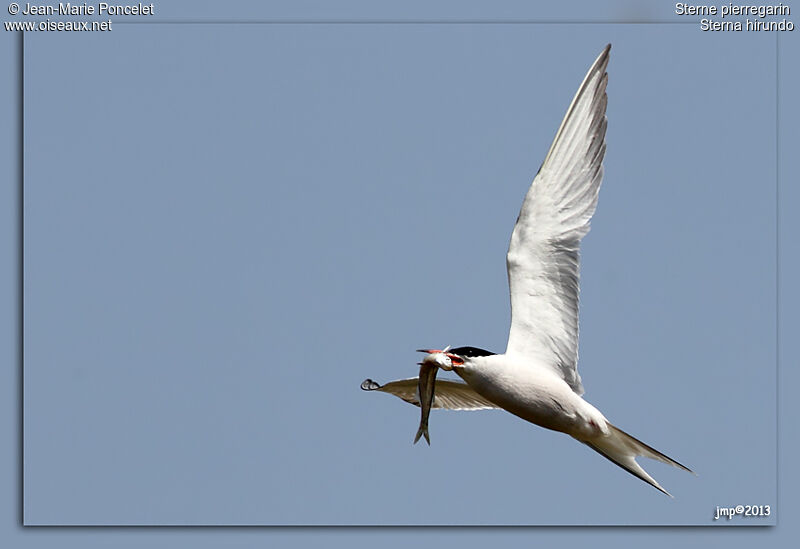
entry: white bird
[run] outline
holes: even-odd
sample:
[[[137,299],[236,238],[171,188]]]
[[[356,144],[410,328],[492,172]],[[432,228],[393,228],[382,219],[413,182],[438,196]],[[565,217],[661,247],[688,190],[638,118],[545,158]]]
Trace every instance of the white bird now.
[[[635,461],[638,456],[654,459],[691,472],[684,466],[612,425],[601,412],[581,397],[584,391],[577,369],[578,343],[579,246],[590,227],[590,220],[596,208],[603,171],[605,144],[609,43],[593,63],[570,105],[541,167],[525,197],[508,248],[507,261],[512,317],[506,353],[497,354],[474,347],[462,347],[446,350],[423,350],[443,369],[453,371],[466,382],[437,380],[433,407],[460,410],[500,408],[542,427],[568,434],[667,495],[672,496]],[[369,379],[362,383],[362,389],[384,391],[419,406],[418,378],[410,378],[381,385]]]

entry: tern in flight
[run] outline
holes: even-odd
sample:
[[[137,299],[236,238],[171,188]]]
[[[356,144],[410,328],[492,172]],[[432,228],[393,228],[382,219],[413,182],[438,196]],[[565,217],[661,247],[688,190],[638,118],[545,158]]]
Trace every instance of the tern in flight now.
[[[581,397],[584,391],[577,369],[578,351],[579,243],[589,230],[591,218],[596,208],[603,171],[606,127],[608,44],[592,65],[571,103],[540,169],[526,195],[512,233],[507,255],[507,267],[511,301],[511,323],[506,353],[497,354],[474,347],[421,351],[428,353],[422,364],[426,372],[433,367],[455,372],[463,381],[441,379],[435,383],[435,395],[425,408],[468,410],[500,408],[539,426],[568,434],[624,469],[666,494],[671,495],[635,461],[640,456],[654,459],[690,472],[688,468],[612,425],[601,412]],[[419,378],[409,378],[381,385],[367,378],[362,384],[362,389],[386,392],[420,406]],[[423,413],[425,435],[427,439],[427,415]]]

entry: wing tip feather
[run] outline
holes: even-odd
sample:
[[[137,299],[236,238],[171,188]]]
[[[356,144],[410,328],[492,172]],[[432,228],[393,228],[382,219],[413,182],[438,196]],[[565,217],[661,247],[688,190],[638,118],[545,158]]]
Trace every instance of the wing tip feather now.
[[[382,386],[373,380],[368,378],[362,382],[360,386],[362,390],[366,391],[370,391],[379,390]]]

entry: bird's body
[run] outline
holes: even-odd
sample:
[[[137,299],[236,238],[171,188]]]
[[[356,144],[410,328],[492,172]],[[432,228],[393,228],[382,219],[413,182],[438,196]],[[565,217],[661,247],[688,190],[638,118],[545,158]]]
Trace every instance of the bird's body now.
[[[525,420],[543,427],[568,434],[581,441],[608,432],[607,421],[598,410],[575,393],[565,381],[547,369],[533,366],[524,358],[504,355],[492,355],[483,357],[466,358],[462,365],[453,365],[453,370],[476,392],[501,408]]]
[[[424,351],[429,354],[422,363],[454,371],[466,383],[438,380],[432,408],[471,409],[501,408],[525,420],[548,429],[566,433],[661,491],[667,493],[634,459],[639,456],[651,458],[685,470],[689,469],[615,427],[597,409],[582,398],[584,391],[577,369],[578,353],[579,249],[597,205],[606,147],[605,142],[609,45],[602,52],[589,70],[570,105],[549,151],[525,197],[511,237],[506,258],[510,292],[512,318],[506,353],[496,354],[473,347]],[[421,400],[417,386],[430,386],[411,378],[380,385],[370,380],[363,382],[362,389],[386,391],[418,406]],[[424,409],[423,418],[427,433],[427,417]]]

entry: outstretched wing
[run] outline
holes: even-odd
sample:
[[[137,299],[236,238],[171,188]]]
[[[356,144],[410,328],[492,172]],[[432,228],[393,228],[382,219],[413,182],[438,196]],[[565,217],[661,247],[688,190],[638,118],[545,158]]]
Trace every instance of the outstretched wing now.
[[[603,171],[602,163],[605,151],[607,66],[610,48],[609,44],[593,64],[570,105],[547,155],[525,198],[511,238],[507,258],[512,314],[507,354],[522,356],[529,362],[550,368],[564,379],[578,395],[584,393],[580,378],[577,372],[578,338],[579,248],[581,239],[589,230],[589,222],[595,210]]]
[[[455,410],[470,410],[493,409],[498,407],[478,394],[464,382],[439,378],[436,382],[434,399],[432,407],[437,408]],[[383,386],[368,378],[361,385],[362,389],[368,391],[375,390],[395,395],[405,401],[418,406],[420,405],[418,391],[418,377],[389,382]]]

